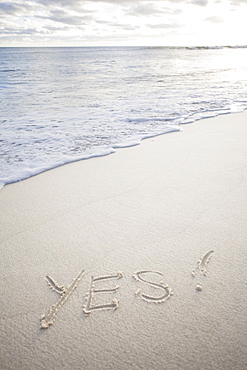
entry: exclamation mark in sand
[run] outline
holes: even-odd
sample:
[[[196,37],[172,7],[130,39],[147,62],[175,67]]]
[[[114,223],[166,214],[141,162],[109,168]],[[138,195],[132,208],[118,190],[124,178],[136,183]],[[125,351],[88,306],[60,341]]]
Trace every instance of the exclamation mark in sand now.
[[[214,251],[210,250],[212,251],[209,251],[203,256],[198,260],[196,268],[192,271],[191,275],[194,277],[199,273],[204,276],[208,275],[207,274],[207,272],[206,268],[209,262]],[[198,282],[195,289],[198,291],[202,291],[202,284],[199,282]]]

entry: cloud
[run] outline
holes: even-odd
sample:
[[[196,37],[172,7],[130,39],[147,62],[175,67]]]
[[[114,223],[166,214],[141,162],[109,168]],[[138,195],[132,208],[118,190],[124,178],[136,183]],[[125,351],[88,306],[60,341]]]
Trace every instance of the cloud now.
[[[158,29],[159,28],[164,29],[179,28],[183,26],[182,24],[175,23],[169,24],[163,23],[161,24],[152,24],[146,25],[149,27],[154,29]]]
[[[138,28],[139,28],[138,26],[134,26],[129,24],[117,23],[113,23],[109,25],[120,28],[122,30],[130,31],[134,31]]]
[[[32,9],[33,11],[33,6],[30,4],[23,4],[11,2],[2,2],[4,3],[0,3],[0,15],[1,13],[8,16],[16,16],[30,12]]]
[[[3,13],[12,15],[13,14],[17,14],[20,10],[21,7],[17,4],[17,5],[13,3],[5,2],[7,3],[0,3],[0,12]]]
[[[208,5],[208,0],[192,0],[191,2],[193,5],[206,6]]]
[[[133,0],[83,0],[35,0],[36,3],[42,4],[46,6],[54,6],[67,7],[74,8],[79,5],[82,6],[92,3],[103,3],[115,5],[117,6],[127,4],[133,4]],[[151,0],[139,0],[136,2],[140,3],[144,3],[146,2],[149,3],[153,1]],[[159,2],[164,0],[155,0],[155,2]]]
[[[242,4],[242,3],[247,4],[247,0],[232,0],[230,4],[233,5],[238,6]]]
[[[86,9],[87,2],[89,5],[91,1],[71,0],[34,0],[37,5],[37,6],[41,6],[46,9],[61,9],[72,10],[76,12],[88,12],[87,7]]]
[[[126,12],[127,15],[140,16],[147,16],[159,14],[161,13],[160,9],[157,8],[156,5],[150,3],[148,4],[144,4],[136,5],[128,9]]]
[[[213,23],[224,23],[224,19],[222,17],[218,16],[212,16],[210,17],[205,19],[205,21],[209,21]]]
[[[58,9],[56,10],[51,10],[49,16],[38,16],[38,18],[46,19],[52,21],[66,24],[76,26],[84,25],[89,23],[93,18],[92,16],[81,16],[69,15],[68,12],[63,11],[65,10],[60,10]]]
[[[29,35],[44,34],[47,33],[43,30],[39,30],[39,31],[35,28],[15,29],[17,28],[9,27],[5,27],[1,32],[1,34],[6,35]]]
[[[104,20],[95,20],[95,23],[101,25],[105,25],[111,27],[119,28],[123,30],[131,31],[135,30],[139,28],[139,25],[135,25],[127,23],[121,23],[115,22]]]
[[[183,11],[180,9],[176,9],[178,8],[173,9],[173,7],[166,7],[162,6],[157,7],[157,4],[151,3],[144,4],[143,5],[141,1],[139,5],[135,5],[131,7],[127,8],[126,12],[125,10],[126,15],[137,16],[156,16],[164,14],[179,14]]]
[[[238,17],[241,12],[243,15],[247,0],[124,0],[5,0],[0,0],[0,29],[2,45],[10,45],[9,40],[17,45],[28,44],[30,39],[33,44],[56,45],[57,40],[59,44],[76,45],[90,44],[91,40],[97,44],[103,43],[118,44],[118,40],[127,44],[150,43],[171,43],[177,44],[186,43],[215,41],[214,29],[216,24],[219,29],[228,31],[227,24],[233,19]],[[223,31],[219,34],[226,38],[228,34]],[[234,19],[233,23],[239,22]]]
[[[231,3],[232,4],[236,5],[240,5],[242,3],[246,3],[247,5],[247,0],[232,0]]]

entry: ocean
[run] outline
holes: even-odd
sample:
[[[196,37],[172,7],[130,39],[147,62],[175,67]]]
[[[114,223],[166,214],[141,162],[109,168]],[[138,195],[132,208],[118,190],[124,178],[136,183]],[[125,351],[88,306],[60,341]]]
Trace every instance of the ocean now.
[[[75,48],[0,48],[0,188],[7,184],[22,180],[58,166],[75,161],[112,153],[118,148],[139,144],[142,139],[181,130],[184,125],[206,118],[247,109],[247,48],[193,48],[137,47],[119,47]]]

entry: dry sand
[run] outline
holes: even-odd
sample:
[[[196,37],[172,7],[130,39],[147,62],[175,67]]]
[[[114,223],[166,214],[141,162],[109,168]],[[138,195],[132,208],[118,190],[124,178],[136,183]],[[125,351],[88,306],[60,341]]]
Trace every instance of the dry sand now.
[[[183,131],[145,140],[139,146],[119,150],[113,155],[79,162],[58,168],[21,182],[4,187],[0,194],[1,312],[0,352],[2,369],[93,369],[189,369],[222,369],[246,370],[247,366],[247,260],[247,111],[200,121],[183,127]]]

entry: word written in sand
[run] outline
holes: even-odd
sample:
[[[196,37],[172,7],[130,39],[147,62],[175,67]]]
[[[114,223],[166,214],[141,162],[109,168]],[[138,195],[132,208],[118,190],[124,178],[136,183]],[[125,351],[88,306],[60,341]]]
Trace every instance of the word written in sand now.
[[[116,310],[119,306],[119,301],[116,297],[107,303],[100,304],[96,302],[97,296],[104,293],[115,293],[119,290],[120,286],[116,285],[112,287],[100,287],[100,283],[123,278],[123,272],[117,272],[119,273],[96,277],[92,276],[86,298],[86,303],[83,307],[83,312],[87,317],[92,311],[103,310]],[[142,292],[139,288],[136,292],[136,296],[149,303],[163,303],[173,295],[173,293],[170,287],[162,282],[155,282],[146,277],[153,274],[157,277],[164,277],[161,272],[149,270],[141,270],[133,273],[133,278],[138,282],[146,284],[151,289],[159,292],[158,296]],[[50,288],[54,291],[59,294],[60,297],[56,303],[52,305],[47,315],[42,315],[41,320],[41,328],[45,329],[54,324],[56,315],[57,315],[58,311],[75,289],[84,274],[85,270],[82,270],[71,283],[66,288],[64,285],[60,286],[50,276],[46,276],[46,279]],[[203,256],[199,260],[196,267],[191,274],[194,278],[198,273],[201,275],[206,276],[207,272],[206,268],[214,251],[209,251]],[[196,286],[196,291],[202,291],[202,286],[200,282]]]
[[[87,317],[92,311],[101,310],[107,310],[111,309],[116,310],[119,306],[119,300],[115,298],[110,303],[99,304],[95,303],[95,299],[99,293],[116,293],[120,287],[119,285],[109,288],[97,288],[97,283],[110,280],[123,278],[123,272],[117,272],[119,273],[96,277],[91,277],[91,280],[88,292],[86,296],[86,303],[82,310]],[[83,269],[67,288],[60,286],[50,277],[46,275],[46,279],[50,288],[51,289],[60,295],[60,297],[56,304],[52,305],[47,315],[42,315],[41,320],[41,328],[45,329],[54,324],[56,315],[57,315],[58,311],[74,290],[79,282],[84,273]],[[142,270],[134,273],[133,277],[138,281],[146,284],[155,289],[160,291],[160,295],[155,296],[144,293],[139,289],[137,290],[136,295],[147,302],[152,303],[160,303],[164,302],[174,294],[170,288],[162,282],[159,283],[151,281],[146,278],[146,274],[154,274],[159,276],[163,276],[162,272]]]

